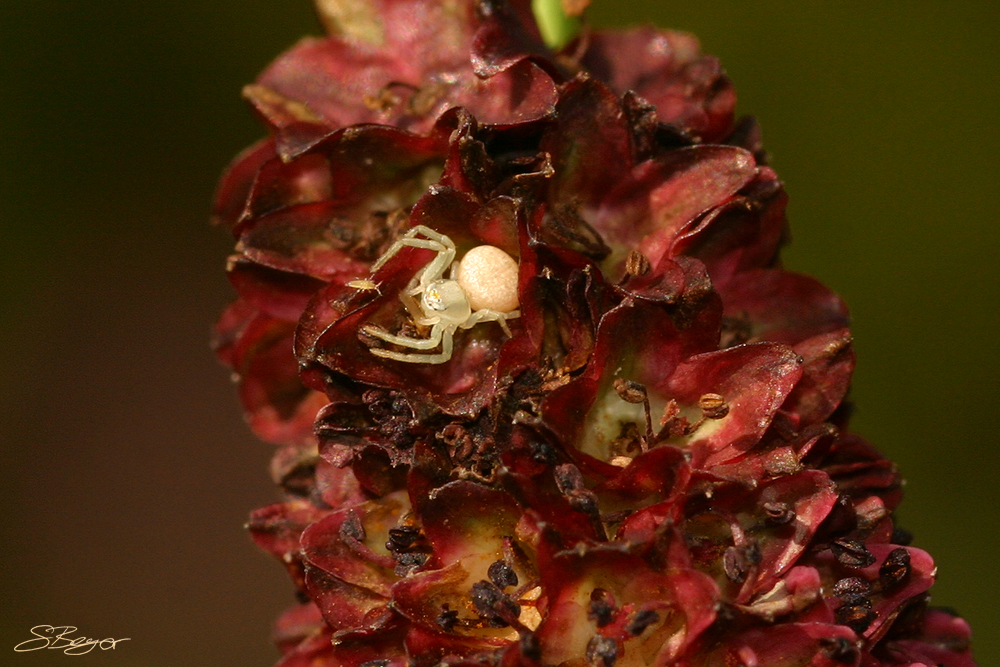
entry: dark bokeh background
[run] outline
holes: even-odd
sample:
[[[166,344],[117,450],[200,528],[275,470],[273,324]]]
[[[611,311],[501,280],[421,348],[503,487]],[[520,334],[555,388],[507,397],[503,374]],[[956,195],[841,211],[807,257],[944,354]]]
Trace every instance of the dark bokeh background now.
[[[3,459],[3,543],[0,665],[61,665],[71,658],[56,653],[12,653],[36,624],[75,625],[88,637],[132,637],[112,653],[73,658],[76,663],[154,667],[171,665],[266,666],[276,657],[267,640],[270,618],[293,599],[280,567],[254,549],[240,527],[248,510],[276,498],[265,473],[270,448],[253,440],[240,420],[233,389],[207,349],[208,327],[231,295],[222,271],[230,240],[207,224],[207,206],[216,178],[231,156],[262,133],[239,101],[239,88],[302,33],[318,31],[307,0],[144,3],[131,0],[0,1],[0,437]],[[909,482],[901,520],[940,564],[934,603],[959,608],[973,622],[980,665],[1000,663],[996,521],[1000,518],[997,337],[1000,301],[997,210],[1000,4],[974,1],[885,3],[835,2],[626,2],[599,0],[592,16],[599,25],[649,20],[699,33],[707,50],[720,56],[740,92],[740,110],[759,116],[773,161],[789,187],[795,240],[785,256],[791,268],[813,273],[841,293],[852,307],[860,363],[855,382],[856,428],[898,461]]]

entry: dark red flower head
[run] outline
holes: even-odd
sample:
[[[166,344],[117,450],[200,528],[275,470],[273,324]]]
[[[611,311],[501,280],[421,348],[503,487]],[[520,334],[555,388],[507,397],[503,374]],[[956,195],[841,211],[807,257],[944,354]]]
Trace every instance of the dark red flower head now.
[[[303,603],[281,617],[275,632],[284,665],[698,667],[973,666],[965,622],[926,606],[935,564],[893,524],[901,483],[894,465],[848,429],[847,393],[854,364],[847,309],[840,299],[817,281],[781,268],[787,194],[766,160],[753,119],[734,120],[735,93],[723,72],[690,35],[647,28],[618,32],[589,30],[557,53],[544,45],[527,0],[317,0],[328,36],[303,40],[271,65],[244,93],[271,133],[236,159],[219,185],[214,215],[237,239],[227,272],[239,296],[217,325],[217,353],[236,375],[247,420],[258,435],[278,446],[271,472],[287,498],[252,515],[249,527],[257,543],[285,563]]]

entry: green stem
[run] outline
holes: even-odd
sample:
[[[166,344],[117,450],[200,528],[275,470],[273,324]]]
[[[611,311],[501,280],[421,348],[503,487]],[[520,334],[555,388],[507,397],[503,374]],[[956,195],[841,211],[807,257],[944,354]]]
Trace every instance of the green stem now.
[[[561,0],[532,0],[532,9],[534,13],[544,40],[548,46],[554,49],[561,48],[575,37],[580,27],[580,19],[576,17],[570,17],[563,10]]]

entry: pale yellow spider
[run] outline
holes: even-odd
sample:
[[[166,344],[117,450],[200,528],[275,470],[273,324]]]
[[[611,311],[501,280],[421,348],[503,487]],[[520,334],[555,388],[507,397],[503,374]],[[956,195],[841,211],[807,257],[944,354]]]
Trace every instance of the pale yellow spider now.
[[[506,321],[520,316],[517,288],[518,282],[518,263],[500,248],[488,245],[477,246],[468,251],[461,261],[455,261],[456,247],[449,237],[422,225],[414,227],[394,243],[373,265],[372,272],[376,271],[405,246],[424,248],[437,252],[435,258],[416,274],[399,296],[415,324],[431,328],[427,339],[393,334],[375,325],[366,325],[361,329],[368,335],[398,346],[419,350],[432,350],[440,345],[440,353],[405,353],[379,348],[370,348],[371,353],[377,356],[403,362],[436,364],[445,363],[451,358],[453,350],[453,335],[459,329],[469,329],[481,322],[496,321],[507,335],[511,333]],[[447,269],[449,278],[443,277]]]

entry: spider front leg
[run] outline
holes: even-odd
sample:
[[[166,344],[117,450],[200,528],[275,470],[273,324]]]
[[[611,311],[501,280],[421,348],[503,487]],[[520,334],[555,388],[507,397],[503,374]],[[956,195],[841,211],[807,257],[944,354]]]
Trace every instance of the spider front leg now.
[[[376,260],[371,269],[373,273],[381,267],[404,247],[413,247],[431,250],[439,254],[425,267],[420,275],[420,286],[424,287],[435,279],[441,276],[454,259],[455,251],[454,243],[448,237],[422,225],[417,225],[411,229],[402,237],[396,240],[383,255]],[[426,238],[418,238],[419,234]],[[418,293],[418,290],[411,293]]]
[[[361,330],[366,334],[392,344],[419,350],[428,350],[437,347],[442,341],[443,326],[439,322],[434,324],[428,338],[417,338],[393,334],[375,325],[365,325]],[[396,358],[391,355],[399,354],[388,350],[377,348],[371,348],[370,351],[377,356],[381,356],[389,358]]]
[[[417,299],[407,291],[404,291],[399,294],[399,298],[409,314],[413,322],[420,326],[431,326],[440,320],[440,318],[429,316],[425,313]]]
[[[439,364],[447,362],[452,357],[453,347],[453,336],[454,328],[443,324],[439,322],[433,326],[430,337],[426,339],[416,339],[400,336],[395,336],[373,326],[364,327],[365,332],[388,342],[405,347],[411,347],[415,349],[429,349],[440,343],[442,352],[436,354],[403,353],[379,348],[371,348],[369,352],[380,357],[408,363],[420,363]],[[433,345],[425,345],[429,341],[434,341]]]

